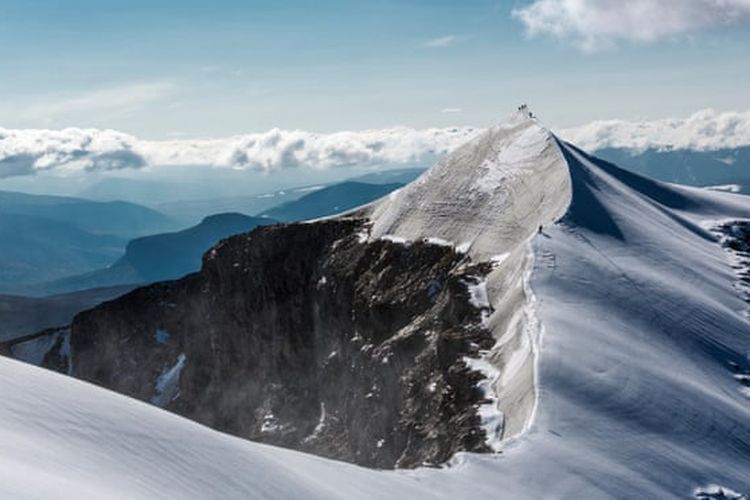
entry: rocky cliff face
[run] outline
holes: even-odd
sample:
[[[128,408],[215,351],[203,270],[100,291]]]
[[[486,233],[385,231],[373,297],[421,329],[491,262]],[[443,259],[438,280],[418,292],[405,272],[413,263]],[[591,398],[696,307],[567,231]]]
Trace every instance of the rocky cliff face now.
[[[67,341],[55,340],[55,352],[45,356],[74,376],[153,403],[217,429],[254,440],[294,448],[373,467],[408,467],[445,461],[458,450],[488,451],[477,410],[484,397],[476,386],[483,375],[469,369],[466,360],[493,346],[493,338],[483,324],[490,306],[474,296],[491,264],[476,264],[450,246],[423,241],[408,244],[386,239],[368,240],[365,219],[339,219],[313,223],[265,227],[223,241],[205,256],[202,271],[180,280],[147,286],[75,317]],[[60,362],[63,343],[69,342],[70,364]]]
[[[374,467],[406,467],[444,462],[457,451],[498,451],[503,440],[526,431],[536,408],[535,361],[540,332],[527,282],[533,261],[528,243],[542,225],[560,217],[569,204],[571,189],[568,167],[554,135],[524,113],[517,113],[446,157],[414,182],[387,197],[338,218],[310,223],[266,227],[223,241],[203,257],[202,271],[179,280],[151,285],[77,316],[68,331],[49,332],[9,348],[45,365],[163,407],[223,431],[263,442],[285,446]]]

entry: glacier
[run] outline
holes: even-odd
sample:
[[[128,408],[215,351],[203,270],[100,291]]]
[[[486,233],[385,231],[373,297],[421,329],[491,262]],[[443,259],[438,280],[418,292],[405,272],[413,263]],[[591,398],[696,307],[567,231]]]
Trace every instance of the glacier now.
[[[750,199],[741,195],[676,186],[647,179],[600,160],[563,141],[526,113],[517,113],[450,154],[413,183],[383,199],[352,213],[372,220],[369,238],[387,237],[404,241],[432,238],[465,248],[473,261],[494,263],[484,286],[491,311],[486,321],[497,342],[482,360],[488,367],[493,415],[482,409],[482,416],[503,421],[496,454],[458,453],[445,467],[398,471],[377,471],[229,437],[151,406],[90,385],[8,359],[0,359],[0,459],[0,496],[19,498],[382,498],[699,498],[719,491],[750,493],[750,400],[732,370],[750,370],[750,326],[729,257],[709,227],[719,221],[750,219]]]

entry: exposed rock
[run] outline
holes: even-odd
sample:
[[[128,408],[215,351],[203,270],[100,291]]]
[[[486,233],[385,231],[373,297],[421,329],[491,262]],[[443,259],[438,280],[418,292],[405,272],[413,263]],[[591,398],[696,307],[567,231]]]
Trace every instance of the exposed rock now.
[[[0,343],[0,354],[13,357],[19,360],[63,373],[70,374],[71,370],[70,359],[70,330],[67,326],[62,328],[49,328],[37,333]]]
[[[746,301],[750,304],[750,221],[732,221],[720,225],[714,228],[714,232],[720,237],[722,245],[729,254],[738,279],[736,287]]]
[[[469,369],[464,359],[492,347],[494,340],[481,321],[488,311],[470,296],[469,286],[491,271],[491,264],[475,264],[450,246],[423,241],[406,244],[381,239],[366,241],[366,220],[340,219],[304,224],[269,226],[225,240],[204,256],[202,271],[177,281],[154,284],[76,316],[71,328],[72,375],[164,407],[214,428],[254,440],[285,446],[374,467],[406,467],[444,462],[457,451],[488,451],[477,410],[483,396],[476,386],[482,375]]]

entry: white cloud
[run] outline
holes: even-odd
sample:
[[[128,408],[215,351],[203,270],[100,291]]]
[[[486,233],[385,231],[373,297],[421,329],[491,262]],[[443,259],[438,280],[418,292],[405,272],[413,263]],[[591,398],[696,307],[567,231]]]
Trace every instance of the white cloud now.
[[[109,170],[153,166],[203,165],[224,168],[270,171],[286,168],[303,168],[322,169],[358,165],[409,164],[449,152],[480,133],[481,129],[466,127],[417,130],[404,127],[322,134],[303,131],[274,129],[266,132],[213,139],[199,139],[141,140],[131,135],[111,130],[69,128],[57,130],[31,129],[0,129],[0,177],[31,175],[37,172],[52,170],[62,173]],[[559,136],[589,151],[612,147],[642,150],[650,148],[712,150],[750,145],[750,111],[721,113],[705,109],[683,119],[674,118],[651,121],[599,121],[579,127],[560,130]]]
[[[583,126],[560,131],[559,136],[585,150],[594,151],[607,147],[624,148],[639,151],[651,148],[663,150],[676,149],[712,150],[750,146],[750,111],[742,112],[717,112],[713,110],[702,110],[684,119],[673,118],[650,121],[623,121],[619,120],[597,121]]]
[[[462,37],[455,35],[448,35],[445,36],[434,38],[426,41],[422,43],[422,47],[427,48],[442,48],[451,46],[460,41]]]
[[[596,50],[610,46],[618,41],[651,42],[667,37],[723,26],[750,23],[750,0],[534,0],[529,6],[513,9],[513,16],[523,22],[530,35],[548,35],[571,40],[584,50]]]
[[[430,155],[439,155],[454,149],[475,135],[479,130],[471,128],[452,128],[419,130],[403,127],[396,127],[387,129],[325,134],[274,129],[264,133],[249,134],[217,139],[178,139],[159,141],[142,140],[130,135],[110,130],[68,128],[59,130],[24,129],[18,130],[0,129],[0,177],[28,175],[47,170],[67,172],[178,165],[205,165],[238,169],[270,170],[299,167],[319,169],[357,165],[376,165],[381,163],[404,164],[416,162]]]
[[[443,108],[441,111],[441,113],[460,113],[462,112],[462,108],[453,107],[449,107],[447,108]]]
[[[35,129],[11,130],[0,128],[0,177],[32,174],[38,171],[53,170],[69,171],[74,170],[106,170],[122,168],[139,168],[145,165],[145,159],[132,150],[134,137],[110,130],[88,130],[72,128],[57,130],[39,130]]]

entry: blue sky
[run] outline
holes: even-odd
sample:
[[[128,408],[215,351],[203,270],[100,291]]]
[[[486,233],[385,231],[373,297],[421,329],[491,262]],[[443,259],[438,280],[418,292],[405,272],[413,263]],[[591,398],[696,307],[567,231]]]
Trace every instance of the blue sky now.
[[[525,20],[511,12],[536,4],[553,4],[559,0],[515,1],[330,1],[218,1],[0,0],[0,128],[60,128],[69,126],[111,128],[150,138],[222,136],[277,127],[325,132],[404,125],[420,128],[453,125],[489,126],[522,101],[528,101],[549,125],[564,127],[604,118],[645,119],[686,115],[708,106],[721,111],[750,109],[750,33],[745,12],[708,23],[698,9],[710,9],[712,0],[682,0],[690,12],[667,12],[667,17],[683,20],[665,32],[645,32],[639,39],[618,32],[617,19],[570,27],[570,19],[550,27],[548,17]],[[606,0],[574,0],[568,3],[596,11]],[[664,14],[654,11],[654,27]]]

